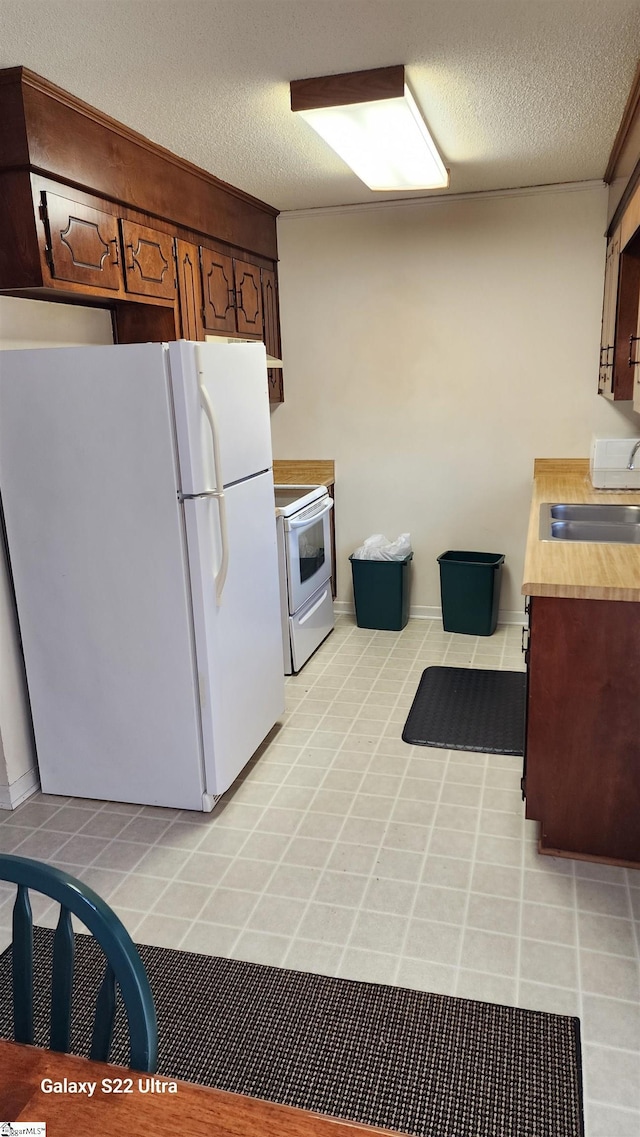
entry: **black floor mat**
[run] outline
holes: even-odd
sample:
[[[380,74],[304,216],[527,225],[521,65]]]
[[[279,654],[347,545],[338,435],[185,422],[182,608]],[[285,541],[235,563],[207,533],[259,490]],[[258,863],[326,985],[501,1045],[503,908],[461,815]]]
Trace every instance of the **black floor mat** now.
[[[157,947],[139,946],[157,1007],[159,1031],[158,1073],[421,1137],[583,1137],[580,1026],[577,1018],[372,983],[355,981]],[[87,1054],[94,1002],[104,965],[100,950],[89,936],[76,936],[74,1052]],[[50,986],[53,932],[35,928],[35,970],[39,992]],[[0,957],[0,1036],[11,1037],[11,962],[8,951]],[[111,1059],[126,1063],[128,1051],[126,1022],[119,1011]],[[36,1041],[46,1045],[48,1032],[46,1006],[36,1008]]]
[[[434,666],[425,669],[401,736],[406,743],[440,748],[522,756],[524,751],[526,674],[522,672]]]

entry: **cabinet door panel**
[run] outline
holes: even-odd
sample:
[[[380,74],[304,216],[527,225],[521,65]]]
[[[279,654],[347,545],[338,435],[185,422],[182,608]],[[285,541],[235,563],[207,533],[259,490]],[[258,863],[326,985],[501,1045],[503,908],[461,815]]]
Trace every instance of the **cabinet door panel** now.
[[[607,247],[600,356],[599,392],[612,401],[633,399],[634,373],[637,369],[630,362],[631,357],[637,358],[638,344],[629,338],[636,335],[640,294],[640,254],[630,249],[621,250],[621,230],[617,229],[611,237]]]
[[[637,358],[638,345],[630,338],[637,335],[638,314],[640,298],[640,258],[635,254],[623,250],[620,257],[617,294],[615,344],[612,383],[612,391],[614,400],[629,400],[633,398],[634,376],[638,368],[629,361]]]
[[[201,340],[205,337],[202,320],[202,298],[198,247],[177,239],[176,246],[180,319],[180,334],[182,338],[193,340]]]
[[[262,294],[263,306],[264,338],[267,354],[275,358],[280,358],[281,350],[280,330],[278,315],[278,304],[276,275],[274,271],[269,269],[262,269]],[[282,368],[268,368],[269,398],[271,402],[284,402]]]
[[[242,261],[234,260],[234,273],[236,300],[236,311],[237,329],[239,333],[254,335],[261,339],[263,335],[263,323],[262,292],[259,266]]]
[[[613,364],[615,328],[615,294],[617,287],[617,281],[619,262],[619,235],[614,234],[608,243],[606,255],[600,354],[599,393],[604,394],[608,399],[612,397]]]
[[[171,299],[175,297],[176,287],[173,243],[173,238],[169,235],[123,219],[121,223],[124,252],[124,265],[125,281],[127,292],[138,295],[151,296]]]
[[[630,602],[537,597],[532,606],[527,721],[526,817],[541,822],[541,849],[635,863],[640,862],[640,782],[637,757],[640,732],[640,657],[637,650],[640,634],[640,604]]]
[[[121,289],[121,273],[119,261],[119,239],[117,218],[100,210],[48,192],[42,192],[42,211],[47,230],[49,246],[49,259],[52,276],[57,279],[117,291]]]
[[[234,333],[236,329],[236,312],[234,302],[234,278],[232,258],[202,247],[200,253],[202,272],[203,302],[203,311],[204,325],[207,330]]]

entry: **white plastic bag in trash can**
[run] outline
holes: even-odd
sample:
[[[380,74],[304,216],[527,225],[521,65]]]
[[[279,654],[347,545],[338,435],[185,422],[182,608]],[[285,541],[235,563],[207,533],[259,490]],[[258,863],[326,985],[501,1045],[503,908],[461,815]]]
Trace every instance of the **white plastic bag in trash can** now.
[[[391,542],[382,534],[375,534],[367,538],[362,545],[353,554],[353,559],[372,560],[397,561],[403,560],[412,553],[410,533],[403,533],[395,541]]]

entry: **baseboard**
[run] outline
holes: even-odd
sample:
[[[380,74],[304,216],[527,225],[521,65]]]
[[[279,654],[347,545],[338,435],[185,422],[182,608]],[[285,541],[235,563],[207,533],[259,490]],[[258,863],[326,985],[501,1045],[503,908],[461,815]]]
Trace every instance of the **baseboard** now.
[[[38,770],[34,767],[8,786],[0,785],[0,809],[13,810],[36,791],[40,785]]]
[[[410,607],[410,618],[424,620],[437,620],[442,623],[442,609],[438,606],[415,605]],[[500,610],[497,624],[524,626],[525,622],[525,616],[524,611]],[[341,615],[355,615],[354,607],[352,602],[334,600],[334,613]]]

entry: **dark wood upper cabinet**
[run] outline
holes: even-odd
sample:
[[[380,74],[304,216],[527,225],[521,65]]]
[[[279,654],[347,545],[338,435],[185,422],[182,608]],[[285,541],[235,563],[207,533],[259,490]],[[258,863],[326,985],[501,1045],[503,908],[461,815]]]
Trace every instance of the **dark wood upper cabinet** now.
[[[206,331],[265,341],[270,355],[279,355],[276,218],[279,211],[194,166],[21,66],[0,71],[0,293],[32,298],[87,303],[111,308],[116,342],[140,342],[182,337],[203,340]],[[282,375],[270,368],[269,387],[271,400],[282,401]]]
[[[174,245],[174,238],[168,234],[158,232],[150,228],[124,219],[121,223],[125,282],[127,292],[142,296],[172,299],[176,296],[176,275]]]
[[[275,271],[202,246],[200,253],[203,293],[203,320],[206,331],[264,340],[269,354],[276,355],[276,344],[279,353],[279,326],[275,285]],[[269,285],[265,292],[265,283],[268,279]]]
[[[53,279],[91,286],[118,292],[122,285],[117,217],[49,192],[42,192],[40,212],[46,235],[45,254]]]
[[[68,182],[87,192],[98,193],[114,202],[130,206],[195,233],[215,235],[218,239],[275,260],[277,256],[275,220],[278,210],[174,154],[23,66],[0,70],[0,120],[4,126],[0,138],[0,170],[28,166],[54,179]]]
[[[180,336],[185,339],[192,340],[201,340],[205,337],[202,322],[202,298],[200,274],[199,253],[198,247],[178,239],[176,245],[178,280],[180,323]]]
[[[168,342],[180,338],[180,312],[177,303],[164,306],[157,304],[132,303],[126,300],[116,304],[112,312],[114,331],[114,343]]]
[[[262,269],[262,289],[264,324],[264,340],[268,354],[275,358],[279,358],[281,352],[279,324],[276,275],[274,271],[269,269]]]
[[[260,269],[257,265],[236,259],[234,263],[234,274],[237,329],[238,333],[245,335],[253,335],[259,338],[263,338],[263,313]]]
[[[261,273],[262,283],[263,316],[264,326],[264,340],[267,352],[272,358],[279,359],[281,355],[281,347],[276,272],[272,270],[263,268]],[[268,368],[269,397],[272,402],[282,402],[284,398],[282,368]]]
[[[599,369],[599,392],[611,401],[629,400],[633,398],[635,371],[633,360],[638,357],[636,337],[640,299],[640,257],[632,244],[625,250],[621,250],[621,232],[619,226],[608,240],[606,258]]]
[[[205,329],[209,331],[233,333],[237,331],[236,318],[234,278],[232,257],[201,247],[200,252],[203,294],[203,317]]]

